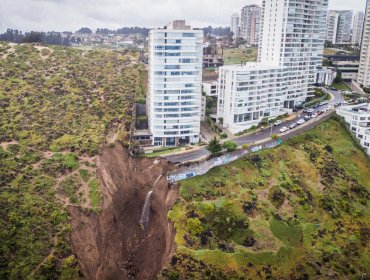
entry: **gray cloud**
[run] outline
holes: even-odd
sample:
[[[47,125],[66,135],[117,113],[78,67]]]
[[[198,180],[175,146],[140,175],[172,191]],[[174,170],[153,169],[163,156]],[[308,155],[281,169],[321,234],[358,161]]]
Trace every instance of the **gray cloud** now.
[[[164,25],[173,19],[187,19],[193,26],[200,27],[209,25],[220,26],[228,25],[231,14],[239,11],[243,5],[255,3],[259,4],[261,0],[181,0],[0,0],[0,32],[4,31],[8,28],[19,29],[25,31],[35,30],[50,31],[61,31],[68,30],[73,31],[85,26],[96,29],[100,27],[115,28],[126,26],[137,26],[156,27]],[[364,10],[365,6],[365,0],[330,0],[330,9],[339,9]]]

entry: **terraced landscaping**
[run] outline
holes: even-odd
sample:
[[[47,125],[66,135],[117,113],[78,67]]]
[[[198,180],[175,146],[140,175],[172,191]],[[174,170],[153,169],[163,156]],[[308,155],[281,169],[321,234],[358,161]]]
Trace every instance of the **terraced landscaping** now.
[[[159,279],[360,279],[364,275],[370,275],[370,237],[370,161],[353,141],[347,132],[338,121],[331,119],[313,130],[291,140],[276,149],[258,152],[224,167],[215,168],[205,176],[193,178],[181,183],[179,200],[168,216],[175,223],[177,251],[171,262]]]
[[[139,54],[134,52],[102,50],[82,50],[55,46],[51,47],[26,44],[18,45],[0,42],[0,158],[0,279],[76,279],[80,277],[77,261],[71,249],[70,238],[71,228],[68,207],[77,207],[85,211],[95,213],[99,212],[101,199],[100,185],[96,175],[97,165],[96,158],[104,144],[120,140],[125,144],[129,140],[134,102],[144,94],[142,85],[143,67],[137,63]]]

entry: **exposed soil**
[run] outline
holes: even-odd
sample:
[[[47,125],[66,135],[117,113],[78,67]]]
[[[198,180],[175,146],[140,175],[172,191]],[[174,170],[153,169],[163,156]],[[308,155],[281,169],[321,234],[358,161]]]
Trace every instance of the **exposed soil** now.
[[[178,194],[177,188],[168,184],[166,177],[167,172],[172,168],[166,161],[162,160],[131,158],[121,144],[116,143],[114,148],[107,147],[97,159],[97,174],[101,182],[102,206],[99,216],[89,211],[83,211],[78,207],[70,206],[69,210],[72,218],[72,245],[78,260],[85,279],[156,279],[156,276],[170,260],[175,250],[174,233],[173,225],[168,222],[167,215],[168,211],[176,201]],[[145,229],[139,224],[142,210],[147,194],[151,189],[156,181],[151,202],[149,225]]]

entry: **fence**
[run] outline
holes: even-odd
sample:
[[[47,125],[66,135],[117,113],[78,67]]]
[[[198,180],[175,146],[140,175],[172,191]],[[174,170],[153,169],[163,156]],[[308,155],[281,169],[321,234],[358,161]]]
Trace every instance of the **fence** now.
[[[219,157],[213,158],[209,160],[202,163],[192,165],[188,167],[184,167],[183,169],[178,171],[171,174],[167,177],[169,183],[173,183],[194,177],[203,175],[213,168],[216,167],[228,164],[241,158],[249,153],[254,153],[264,149],[269,149],[274,148],[282,144],[283,140],[279,139],[262,145],[254,146],[246,150],[240,150],[230,153],[224,155]]]

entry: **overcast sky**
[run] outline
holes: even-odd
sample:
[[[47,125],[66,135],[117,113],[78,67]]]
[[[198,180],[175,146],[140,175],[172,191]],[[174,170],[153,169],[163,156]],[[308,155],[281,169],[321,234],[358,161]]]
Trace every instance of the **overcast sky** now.
[[[93,29],[104,27],[114,29],[125,26],[158,27],[163,26],[173,19],[186,19],[193,27],[202,27],[210,25],[217,26],[224,26],[229,25],[231,13],[239,12],[244,5],[256,3],[260,4],[261,0],[147,0],[0,0],[0,32],[4,32],[8,28],[18,29],[24,31],[36,30],[43,31],[75,31],[82,27],[89,27]],[[365,9],[365,0],[329,0],[330,4],[330,9],[349,9],[357,11],[361,11]]]

